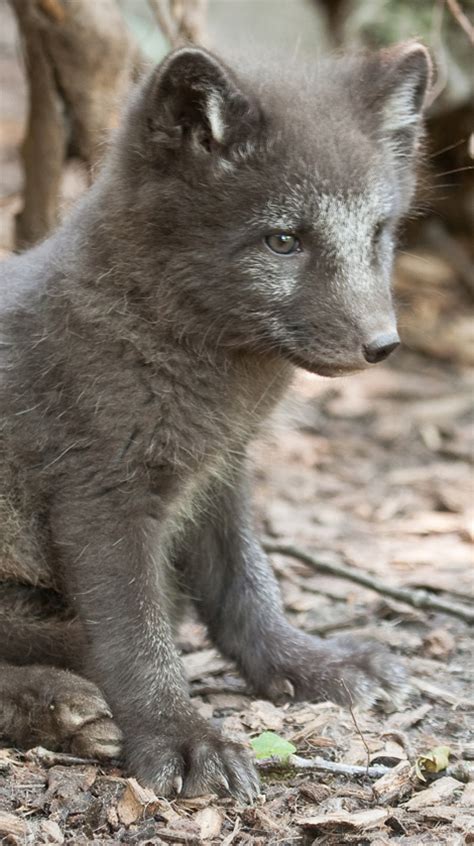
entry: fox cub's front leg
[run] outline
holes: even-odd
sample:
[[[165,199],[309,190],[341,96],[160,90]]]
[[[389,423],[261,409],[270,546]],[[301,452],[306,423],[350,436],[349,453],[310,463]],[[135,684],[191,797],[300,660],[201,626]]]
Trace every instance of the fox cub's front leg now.
[[[258,794],[259,784],[253,764],[244,748],[225,739],[201,717],[191,704],[183,669],[174,641],[168,610],[171,590],[166,564],[160,558],[160,521],[140,520],[111,499],[106,506],[102,497],[99,509],[93,500],[63,495],[55,510],[53,529],[57,547],[62,550],[62,562],[75,605],[90,644],[90,652],[85,661],[86,674],[94,678],[104,693],[123,736],[123,748],[130,773],[153,787],[160,796],[176,792],[191,795],[213,792],[232,795],[242,800],[252,800]]]
[[[378,698],[387,698],[387,693],[395,693],[402,683],[404,675],[399,665],[380,644],[343,637],[324,640],[310,636],[290,625],[283,613],[279,590],[269,564],[258,542],[253,535],[247,502],[247,486],[235,480],[235,485],[227,485],[212,494],[212,502],[216,504],[214,514],[207,514],[205,522],[194,530],[188,541],[184,562],[199,610],[208,627],[212,638],[223,653],[236,661],[242,673],[257,694],[274,700],[289,694],[296,698],[312,701],[327,699],[346,705],[361,702],[370,705]]]

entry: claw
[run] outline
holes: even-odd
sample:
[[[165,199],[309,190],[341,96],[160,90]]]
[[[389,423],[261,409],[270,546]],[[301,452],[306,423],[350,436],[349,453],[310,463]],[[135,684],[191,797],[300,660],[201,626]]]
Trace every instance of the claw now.
[[[173,787],[176,794],[176,795],[180,795],[182,791],[183,787],[183,781],[182,777],[179,775],[173,779]]]

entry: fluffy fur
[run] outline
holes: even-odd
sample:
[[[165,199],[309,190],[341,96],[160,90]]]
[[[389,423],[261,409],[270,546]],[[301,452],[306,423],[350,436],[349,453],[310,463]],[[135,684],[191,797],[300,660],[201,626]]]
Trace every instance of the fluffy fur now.
[[[224,739],[193,710],[172,632],[186,596],[194,602],[217,647],[234,661],[259,696],[369,702],[402,678],[378,646],[348,641],[320,641],[295,630],[284,618],[277,586],[253,531],[245,475],[245,448],[287,386],[295,365],[330,376],[368,366],[362,350],[375,337],[396,331],[390,289],[394,233],[411,200],[430,63],[424,47],[410,43],[379,53],[328,60],[310,71],[294,68],[282,83],[281,69],[231,68],[205,51],[187,47],[170,55],[134,92],[98,180],[59,230],[39,246],[2,264],[2,438],[1,453],[0,632],[2,732],[17,742],[34,742],[42,731],[47,741],[101,754],[116,749],[121,735],[129,770],[163,794],[217,791],[252,800],[258,790],[258,778],[246,751]],[[282,230],[297,234],[302,250],[285,257],[272,252],[263,239]],[[91,704],[70,720],[77,699]],[[84,726],[95,726],[95,735],[82,736]]]

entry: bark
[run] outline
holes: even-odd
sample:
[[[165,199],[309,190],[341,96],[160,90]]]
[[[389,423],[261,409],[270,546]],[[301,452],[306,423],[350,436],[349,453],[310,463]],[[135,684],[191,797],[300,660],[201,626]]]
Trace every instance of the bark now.
[[[119,105],[141,60],[139,54],[115,0],[103,0],[99,3],[92,3],[87,0],[11,0],[21,35],[29,87],[29,116],[25,140],[22,149],[25,179],[24,206],[16,221],[16,247],[28,246],[42,238],[56,225],[59,214],[59,192],[62,172],[68,152],[72,152],[82,160],[90,173],[100,158],[107,133],[116,123]]]

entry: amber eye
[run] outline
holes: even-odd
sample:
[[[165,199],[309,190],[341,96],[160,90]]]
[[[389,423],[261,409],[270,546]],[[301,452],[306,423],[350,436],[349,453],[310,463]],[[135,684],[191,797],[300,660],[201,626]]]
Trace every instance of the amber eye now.
[[[290,255],[301,251],[301,247],[299,239],[293,234],[284,232],[275,233],[266,237],[265,242],[272,251],[280,255]]]

